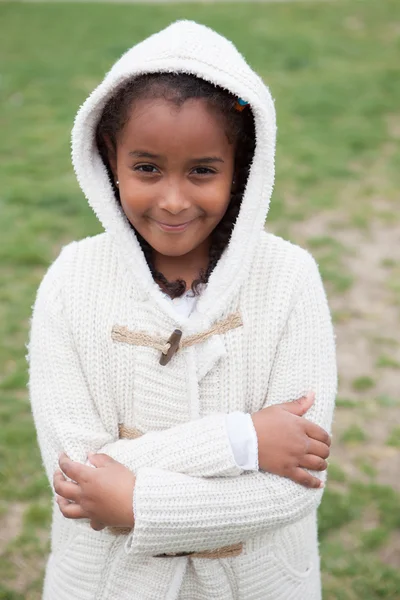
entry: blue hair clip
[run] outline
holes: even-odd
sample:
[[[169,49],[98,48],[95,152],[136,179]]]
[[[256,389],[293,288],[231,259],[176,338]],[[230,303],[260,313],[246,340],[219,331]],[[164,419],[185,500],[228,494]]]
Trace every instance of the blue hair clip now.
[[[237,111],[241,112],[249,103],[241,98],[238,98],[236,102],[234,107]]]

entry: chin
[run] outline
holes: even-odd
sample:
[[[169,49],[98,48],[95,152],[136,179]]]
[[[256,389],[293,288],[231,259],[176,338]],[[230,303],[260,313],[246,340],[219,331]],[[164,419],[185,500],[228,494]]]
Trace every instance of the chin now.
[[[183,256],[189,253],[198,246],[193,246],[193,243],[187,244],[181,244],[174,242],[172,239],[171,242],[167,244],[150,244],[156,252],[164,256],[175,257]]]

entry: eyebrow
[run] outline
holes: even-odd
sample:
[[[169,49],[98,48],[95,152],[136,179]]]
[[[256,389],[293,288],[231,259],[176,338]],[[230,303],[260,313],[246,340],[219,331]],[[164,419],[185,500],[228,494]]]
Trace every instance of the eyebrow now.
[[[194,159],[193,160],[192,162],[197,163],[204,163],[208,164],[216,162],[219,162],[224,163],[224,161],[222,158],[215,156],[212,156],[208,157],[202,157]]]
[[[137,150],[138,151],[133,151],[129,152],[129,156],[140,158],[144,158],[155,159],[160,158],[160,155],[150,153],[145,151]]]
[[[137,158],[146,158],[155,160],[161,158],[161,155],[155,154],[145,151],[139,150],[129,152],[129,156]],[[216,162],[224,163],[224,161],[221,157],[215,156],[206,156],[204,157],[196,158],[191,160],[191,162],[195,163],[210,164]]]

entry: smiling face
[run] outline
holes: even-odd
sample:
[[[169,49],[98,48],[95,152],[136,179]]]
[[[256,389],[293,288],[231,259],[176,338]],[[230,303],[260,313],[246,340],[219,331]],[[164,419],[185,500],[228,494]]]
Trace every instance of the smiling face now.
[[[188,271],[207,267],[210,234],[222,219],[230,201],[234,171],[235,144],[228,140],[224,119],[202,99],[188,99],[179,107],[167,100],[142,98],[136,101],[132,107],[129,119],[117,138],[116,152],[109,151],[109,159],[114,178],[118,180],[121,205],[129,221],[154,250],[154,260],[159,269],[181,256],[185,258],[180,261],[184,273],[186,261]]]

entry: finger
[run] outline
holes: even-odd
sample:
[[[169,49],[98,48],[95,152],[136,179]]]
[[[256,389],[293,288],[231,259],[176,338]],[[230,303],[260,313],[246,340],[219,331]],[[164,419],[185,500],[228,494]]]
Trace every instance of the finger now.
[[[61,497],[56,499],[59,506],[61,513],[67,518],[74,519],[85,518],[89,518],[89,515],[82,508],[79,504],[71,503]]]
[[[72,460],[64,453],[62,453],[59,458],[59,465],[61,469],[65,475],[76,482],[87,481],[92,473],[92,468],[88,466]]]
[[[318,425],[304,418],[305,427],[305,431],[308,436],[325,444],[330,447],[331,445],[331,438],[327,431]]]
[[[330,456],[330,450],[329,446],[324,443],[311,438],[308,438],[309,443],[308,444],[307,454],[314,455],[321,458],[326,459]]]
[[[103,524],[97,521],[92,519],[90,522],[90,527],[96,531],[100,531],[103,530],[106,526]]]
[[[81,493],[81,489],[79,485],[73,482],[67,481],[64,476],[60,471],[57,471],[54,476],[53,480],[55,492],[60,496],[64,498],[75,502],[79,502],[80,497]]]
[[[297,467],[289,478],[305,487],[310,488],[319,488],[324,486],[323,482],[306,471],[299,467]]]
[[[309,392],[307,395],[295,400],[291,401],[292,402],[287,402],[281,405],[282,408],[287,411],[298,416],[302,416],[307,412],[314,402],[315,398],[314,392]]]
[[[313,471],[322,471],[327,469],[328,463],[322,458],[318,456],[311,454],[307,454],[299,460],[299,467],[309,469]]]
[[[91,464],[92,464],[98,468],[105,467],[111,464],[116,462],[114,459],[107,455],[102,453],[98,454],[96,454],[89,452],[88,454],[88,458]]]
[[[55,488],[58,482],[61,481],[65,481],[65,477],[61,470],[56,470],[53,475],[53,487]]]

